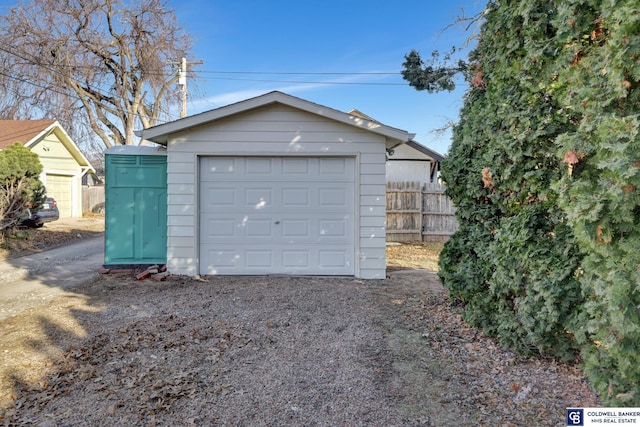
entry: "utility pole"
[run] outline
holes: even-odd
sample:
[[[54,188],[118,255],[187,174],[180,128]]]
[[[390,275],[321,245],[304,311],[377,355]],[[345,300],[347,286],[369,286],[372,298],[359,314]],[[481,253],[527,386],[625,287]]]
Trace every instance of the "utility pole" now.
[[[192,62],[188,62],[184,56],[179,64],[178,62],[179,67],[178,71],[179,75],[178,85],[182,86],[181,87],[182,93],[182,107],[180,115],[180,119],[186,117],[187,111],[187,71],[194,65],[203,64],[203,61]],[[176,64],[175,62],[171,64]]]

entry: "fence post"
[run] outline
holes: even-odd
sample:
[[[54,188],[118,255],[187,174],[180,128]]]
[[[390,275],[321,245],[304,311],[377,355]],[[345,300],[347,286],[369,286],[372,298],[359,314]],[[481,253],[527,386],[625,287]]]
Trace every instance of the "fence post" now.
[[[419,205],[420,210],[418,228],[420,231],[419,237],[420,239],[420,243],[424,241],[425,230],[424,225],[424,218],[425,202],[424,191],[422,186],[420,186],[418,195],[419,201]]]

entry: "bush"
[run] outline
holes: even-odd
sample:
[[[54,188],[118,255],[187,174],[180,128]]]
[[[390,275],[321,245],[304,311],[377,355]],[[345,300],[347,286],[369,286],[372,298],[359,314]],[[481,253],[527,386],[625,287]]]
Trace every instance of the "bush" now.
[[[479,45],[472,54],[469,79],[472,88],[467,96],[460,122],[454,129],[454,139],[449,155],[442,164],[442,176],[447,184],[447,193],[456,205],[461,228],[445,246],[441,269],[442,280],[454,295],[466,304],[464,316],[467,321],[498,337],[505,346],[526,354],[541,353],[569,359],[575,357],[577,344],[571,332],[581,314],[582,296],[580,285],[575,276],[580,264],[581,256],[565,218],[556,206],[557,195],[549,187],[560,174],[562,164],[555,156],[555,139],[559,132],[572,126],[565,120],[554,120],[559,110],[554,101],[539,89],[539,78],[547,76],[554,57],[543,55],[554,32],[549,24],[552,16],[546,2],[517,2],[512,6],[494,6],[487,15]]]
[[[640,282],[640,107],[640,17],[636,0],[622,0],[613,5],[603,1],[568,2],[559,8],[555,24],[563,50],[556,64],[557,81],[548,83],[549,91],[564,110],[569,111],[576,126],[575,131],[562,133],[557,139],[558,157],[564,160],[563,176],[553,185],[559,196],[559,205],[565,213],[581,248],[586,254],[582,267],[584,273],[580,278],[588,302],[585,307],[589,320],[577,332],[582,340],[585,371],[605,403],[618,406],[640,406]]]
[[[42,169],[38,156],[19,143],[15,143],[0,152],[0,230],[5,230],[19,223],[27,208],[38,208],[43,203],[45,196],[45,189],[39,179]]]
[[[524,353],[544,353],[568,359],[581,351],[586,374],[606,405],[640,406],[640,217],[640,16],[637,12],[637,0],[607,1],[602,0],[489,2],[477,48],[471,53],[466,78],[470,85],[459,121],[454,130],[452,147],[441,167],[448,193],[456,205],[460,228],[443,248],[440,276],[453,297],[464,303],[464,319],[499,338],[506,346]],[[421,84],[440,75],[425,68],[422,75],[414,69],[411,76],[420,75]],[[419,58],[413,52],[413,67]]]

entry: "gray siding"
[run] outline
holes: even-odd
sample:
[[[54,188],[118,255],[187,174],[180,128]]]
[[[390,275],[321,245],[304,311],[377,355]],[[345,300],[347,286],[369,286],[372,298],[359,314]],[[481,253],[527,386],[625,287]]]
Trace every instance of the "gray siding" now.
[[[198,252],[199,242],[197,194],[199,185],[198,160],[199,156],[224,155],[275,156],[293,155],[316,156],[344,156],[356,158],[356,198],[359,202],[356,207],[357,214],[355,243],[356,247],[356,277],[368,279],[384,279],[386,274],[385,240],[385,137],[280,104],[274,104],[200,126],[172,135],[168,147],[168,269],[178,274],[197,275],[199,268]]]

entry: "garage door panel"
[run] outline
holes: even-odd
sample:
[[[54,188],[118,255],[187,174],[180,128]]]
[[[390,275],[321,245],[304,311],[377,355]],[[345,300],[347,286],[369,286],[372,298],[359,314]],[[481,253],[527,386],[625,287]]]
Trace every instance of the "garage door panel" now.
[[[246,208],[258,210],[273,208],[273,200],[274,198],[272,188],[246,186],[242,186],[244,195],[242,208]]]
[[[286,238],[298,239],[302,238],[307,239],[311,238],[311,224],[309,219],[286,219],[281,221],[280,225],[281,229],[281,234],[283,238],[288,239]]]
[[[250,248],[237,243],[228,245],[225,249],[212,249],[201,252],[204,256],[202,270],[209,274],[231,275],[246,274],[254,275],[261,274],[315,274],[319,275],[336,274],[353,274],[353,256],[350,248],[343,249],[316,247],[312,248],[292,246],[282,251],[272,251],[272,245],[267,243],[257,244]]]
[[[269,270],[273,268],[273,254],[271,250],[246,250],[246,267],[250,269],[269,269]]]
[[[244,236],[248,242],[254,239],[275,238],[274,234],[274,230],[273,223],[271,219],[248,219],[242,228],[240,229],[244,231]]]
[[[348,159],[342,158],[319,158],[319,173],[323,176],[330,175],[335,178],[342,177],[346,179],[353,179],[353,175],[348,166]]]
[[[236,206],[236,189],[232,187],[208,187],[203,193],[203,197],[201,197],[201,205],[203,209],[208,211],[223,207],[232,208]]]
[[[300,177],[302,175],[308,175],[312,172],[310,162],[311,159],[303,158],[297,158],[282,158],[282,174],[290,176],[292,175]]]
[[[246,174],[250,176],[261,175],[265,175],[269,176],[273,174],[276,166],[274,164],[274,159],[270,158],[246,158],[243,164],[244,165]]]
[[[346,256],[345,251],[329,250],[319,250],[319,265],[324,269],[342,269],[348,267],[347,262],[348,258]]]
[[[282,188],[282,207],[297,207],[295,208],[304,207],[312,207],[311,201],[310,188],[302,188],[291,187],[287,188]]]
[[[201,220],[201,230],[200,234],[202,243],[208,243],[217,241],[232,240],[236,237],[236,223],[235,218],[209,218]]]
[[[220,176],[224,179],[230,178],[236,181],[254,181],[258,179],[263,179],[279,181],[286,181],[294,179],[298,179],[306,181],[329,182],[340,180],[354,183],[353,164],[353,158],[321,158],[277,157],[273,158],[251,157],[242,158],[232,157],[201,157],[200,179],[204,182],[218,181]]]
[[[53,197],[56,201],[58,206],[60,217],[72,217],[72,211],[73,202],[72,191],[72,177],[68,176],[47,174],[46,179],[46,193],[48,197]]]
[[[273,240],[273,225],[270,218],[262,216],[262,218],[254,216],[250,218],[247,216],[240,217],[233,213],[227,213],[223,215],[213,216],[210,214],[205,214],[201,221],[201,243],[205,244],[228,243],[232,243],[238,241],[239,239],[256,242]]]
[[[286,250],[282,251],[282,266],[285,271],[289,271],[297,269],[306,270],[310,269],[310,251],[305,249],[299,249],[297,250]]]
[[[254,158],[201,158],[200,241],[201,274],[354,274],[354,235],[355,187],[354,158],[324,158],[286,157]]]
[[[353,229],[349,227],[350,222],[351,224],[351,219],[347,217],[332,219],[324,219],[319,221],[319,230],[320,240],[323,241],[339,238],[342,239],[346,239],[353,233]]]
[[[331,208],[345,208],[349,205],[347,201],[353,199],[353,194],[348,192],[347,189],[341,188],[328,188],[319,188],[318,193],[318,203],[320,207]]]
[[[236,213],[228,213],[223,216],[217,215],[203,214],[201,221],[201,243],[226,243],[241,239],[249,244],[267,241],[273,244],[305,242],[313,241],[331,243],[346,243],[351,242],[354,231],[352,224],[352,216],[341,214],[325,215],[321,218],[301,218],[296,212],[280,215],[275,221],[270,213],[256,213],[240,216]]]
[[[201,194],[200,205],[202,212],[220,212],[225,210],[240,212],[263,211],[278,212],[294,210],[300,212],[318,211],[329,212],[347,212],[352,213],[354,209],[354,193],[353,184],[345,182],[338,185],[320,182],[288,184],[280,184],[276,181],[269,181],[257,186],[253,183],[241,182],[234,182],[232,186],[227,182],[209,182]]]
[[[216,176],[223,175],[234,175],[237,171],[236,158],[228,157],[207,157],[201,159],[201,181],[212,181],[217,179]]]
[[[210,262],[209,269],[213,266],[217,268],[231,268],[235,267],[237,263],[240,258],[240,254],[238,254],[235,250],[229,249],[222,250],[220,249],[212,249],[207,251],[207,258]]]

